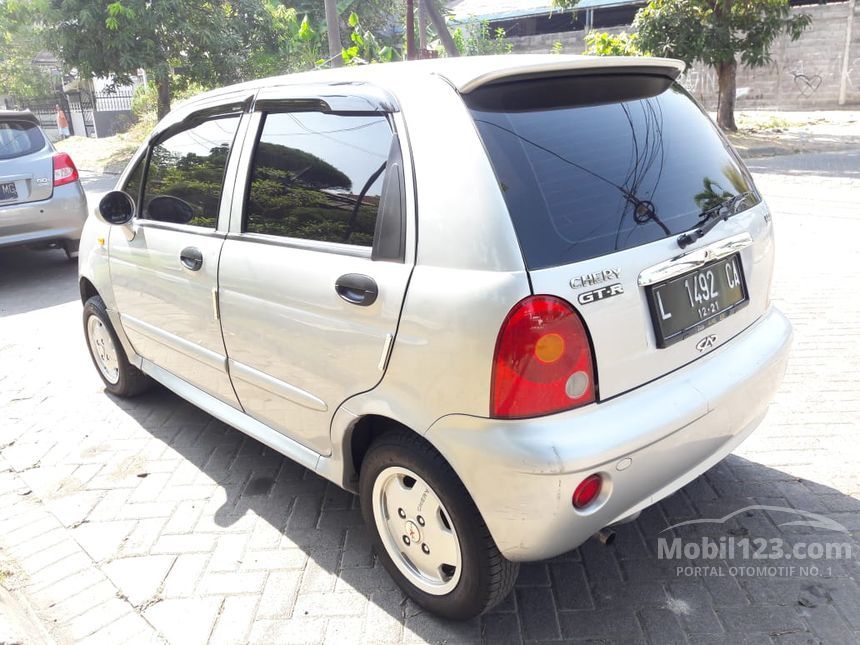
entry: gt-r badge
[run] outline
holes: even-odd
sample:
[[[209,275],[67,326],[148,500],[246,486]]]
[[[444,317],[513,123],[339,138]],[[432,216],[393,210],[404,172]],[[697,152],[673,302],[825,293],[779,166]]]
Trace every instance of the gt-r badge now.
[[[623,286],[619,283],[618,283],[579,294],[578,299],[579,304],[585,305],[597,301],[603,300],[623,293]]]
[[[715,346],[717,339],[717,335],[708,335],[699,341],[696,345],[696,349],[700,352],[711,348]]]

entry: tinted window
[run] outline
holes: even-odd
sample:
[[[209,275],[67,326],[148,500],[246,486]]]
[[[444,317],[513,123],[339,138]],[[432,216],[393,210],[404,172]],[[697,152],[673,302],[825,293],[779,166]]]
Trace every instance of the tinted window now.
[[[380,116],[348,116],[310,112],[273,113],[266,116],[254,159],[246,212],[246,230],[250,232],[365,246],[372,246],[375,226],[392,134],[387,118]]]
[[[652,242],[694,228],[702,211],[740,193],[755,192],[751,179],[694,101],[677,85],[658,87],[654,96],[617,101],[613,93],[639,91],[647,95],[647,83],[629,82],[622,77],[592,77],[574,82],[568,79],[512,84],[509,90],[494,88],[492,93],[470,99],[473,115],[493,165],[529,268],[535,269],[575,262]],[[746,208],[759,200],[755,193],[746,200]],[[587,93],[592,87],[592,105]]]
[[[45,146],[44,136],[38,126],[28,122],[20,121],[1,121],[0,126],[0,159],[9,159],[23,156],[37,152]]]
[[[172,135],[152,148],[144,191],[142,216],[149,219],[216,228],[224,172],[239,119],[238,115],[206,121],[194,127]]]

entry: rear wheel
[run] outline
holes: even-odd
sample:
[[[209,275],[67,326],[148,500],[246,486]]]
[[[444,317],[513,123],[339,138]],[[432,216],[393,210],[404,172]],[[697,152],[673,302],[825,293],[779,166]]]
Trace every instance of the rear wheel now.
[[[130,364],[111,324],[103,301],[100,296],[93,296],[86,301],[83,312],[84,331],[91,358],[108,392],[121,397],[129,397],[139,394],[150,387],[152,381],[137,368]]]
[[[395,433],[381,436],[371,446],[362,463],[360,481],[361,506],[365,522],[371,533],[377,553],[386,569],[407,595],[431,612],[447,618],[466,619],[482,613],[504,599],[514,586],[519,566],[505,559],[498,550],[477,508],[451,467],[429,444],[415,435]]]

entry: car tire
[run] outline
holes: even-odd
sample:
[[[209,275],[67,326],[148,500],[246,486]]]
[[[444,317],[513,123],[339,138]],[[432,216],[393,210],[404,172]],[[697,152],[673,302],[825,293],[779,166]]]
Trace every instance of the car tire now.
[[[85,302],[83,310],[83,323],[85,336],[92,361],[104,384],[106,391],[120,397],[132,397],[148,389],[152,383],[151,379],[130,363],[110,321],[104,302],[100,296],[92,296]]]
[[[505,559],[499,551],[477,507],[452,468],[429,443],[412,433],[386,433],[372,443],[362,462],[359,483],[362,513],[377,554],[388,572],[406,594],[422,607],[443,618],[463,620],[479,615],[503,600],[512,591],[520,566]],[[456,565],[448,560],[459,560]]]

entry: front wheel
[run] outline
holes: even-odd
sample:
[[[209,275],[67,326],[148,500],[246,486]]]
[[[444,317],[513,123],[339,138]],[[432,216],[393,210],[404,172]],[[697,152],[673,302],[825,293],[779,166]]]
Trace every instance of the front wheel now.
[[[504,599],[513,587],[519,567],[501,555],[472,499],[448,463],[425,441],[413,434],[384,434],[372,444],[362,464],[359,484],[363,516],[383,565],[405,593],[420,605],[439,616],[455,619],[468,619],[485,611]]]
[[[104,303],[100,296],[93,296],[85,302],[83,312],[83,321],[86,340],[92,360],[100,375],[108,392],[121,397],[129,397],[137,395],[150,387],[151,381],[145,374],[129,363],[128,359],[112,326]]]

